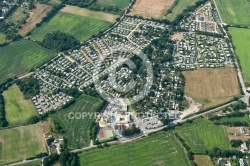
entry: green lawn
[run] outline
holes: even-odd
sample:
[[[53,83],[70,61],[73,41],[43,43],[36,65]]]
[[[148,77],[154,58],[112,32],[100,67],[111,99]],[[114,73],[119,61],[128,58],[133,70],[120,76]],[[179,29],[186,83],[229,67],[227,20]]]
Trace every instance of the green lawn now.
[[[229,139],[228,139],[227,135],[222,126],[215,125],[211,122],[205,119],[200,119],[195,121],[194,121],[190,124],[186,124],[182,126],[176,128],[176,132],[182,137],[194,153],[203,153],[207,150],[211,149],[214,147],[218,147],[223,150],[230,149]]]
[[[240,64],[242,68],[243,75],[246,82],[250,83],[250,54],[249,50],[250,42],[250,29],[247,29],[230,27],[229,29],[229,33],[232,37],[233,43],[236,48],[235,50],[237,55],[238,56],[240,60]]]
[[[217,6],[223,21],[224,22],[228,24],[235,25],[237,25],[250,26],[250,1],[248,0],[215,0]]]
[[[161,132],[139,140],[119,145],[114,145],[110,147],[101,149],[97,149],[84,152],[79,154],[80,158],[80,164],[83,166],[87,166],[91,165],[92,166],[111,165],[134,166],[138,165],[143,166],[156,165],[179,166],[188,166],[190,165],[183,148],[174,136],[173,132]]]
[[[0,84],[5,81],[9,78],[23,74],[30,71],[33,68],[39,67],[41,65],[45,62],[53,58],[56,54],[53,52],[42,47],[35,43],[31,42],[27,40],[22,40],[20,41],[14,42],[6,46],[2,47],[0,47]]]
[[[174,8],[172,11],[172,13],[169,13],[166,18],[171,21],[173,21],[177,15],[182,13],[184,9],[186,9],[191,6],[192,6],[197,2],[200,0],[179,0],[179,2]]]
[[[84,112],[93,113],[97,112],[99,107],[103,102],[102,100],[88,96],[83,94],[78,98],[74,104],[66,109],[60,110],[56,112],[56,113],[52,115],[52,119],[54,119],[61,124],[61,125],[66,132],[64,134],[68,141],[68,144],[69,148],[74,149],[83,147],[91,145],[90,144],[90,139],[89,134],[90,130],[90,126],[93,120],[94,116],[89,116],[85,117],[81,114]],[[78,114],[80,113],[81,115]]]
[[[117,6],[121,9],[123,9],[129,5],[130,1],[128,0],[97,0],[97,4],[98,3],[101,5],[116,6]]]
[[[60,12],[57,14],[48,22],[43,23],[40,27],[36,28],[31,32],[31,36],[30,36],[32,40],[41,41],[45,36],[47,34],[54,31],[60,31],[71,35],[75,37],[79,40],[84,42],[92,37],[92,35],[95,35],[104,30],[108,28],[111,24],[112,23],[103,20],[91,18],[89,17],[79,16],[79,15]]]
[[[3,93],[4,98],[5,102],[6,118],[9,123],[9,125],[18,125],[25,124],[28,120],[31,117],[38,114],[36,109],[33,104],[31,100],[24,100],[24,97],[20,90],[18,86],[14,84],[14,85],[8,88],[8,90]]]
[[[43,131],[42,130],[41,123],[40,123],[32,125],[2,130],[0,130],[0,141],[2,144],[2,151],[0,151],[0,156],[2,156],[1,160],[0,161],[0,165],[3,165],[7,163],[24,160],[25,159],[29,157],[35,156],[37,154],[44,152],[46,152],[44,141]]]

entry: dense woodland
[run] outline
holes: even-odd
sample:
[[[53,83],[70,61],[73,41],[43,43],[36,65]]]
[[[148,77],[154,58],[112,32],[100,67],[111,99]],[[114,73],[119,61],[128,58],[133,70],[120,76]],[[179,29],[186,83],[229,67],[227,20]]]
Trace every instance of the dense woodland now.
[[[55,32],[54,32],[47,34],[40,44],[44,47],[46,48],[55,50],[60,51],[67,51],[67,50],[75,48],[80,45],[80,43],[77,39],[70,35],[68,35],[59,31]]]
[[[39,94],[39,85],[38,80],[34,79],[36,78],[31,77],[29,78],[21,81],[17,81],[17,85],[19,86],[20,91],[24,94],[24,98],[26,99],[30,99],[30,98]]]

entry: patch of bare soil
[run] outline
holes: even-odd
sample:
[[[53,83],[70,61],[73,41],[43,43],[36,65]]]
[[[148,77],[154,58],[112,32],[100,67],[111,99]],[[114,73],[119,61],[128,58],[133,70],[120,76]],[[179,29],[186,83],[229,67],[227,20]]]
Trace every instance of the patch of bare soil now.
[[[35,27],[37,23],[39,23],[46,14],[47,12],[51,10],[52,7],[48,5],[42,4],[36,4],[36,7],[30,12],[29,17],[27,20],[25,25],[19,30],[19,34],[23,36],[24,36],[29,32]]]

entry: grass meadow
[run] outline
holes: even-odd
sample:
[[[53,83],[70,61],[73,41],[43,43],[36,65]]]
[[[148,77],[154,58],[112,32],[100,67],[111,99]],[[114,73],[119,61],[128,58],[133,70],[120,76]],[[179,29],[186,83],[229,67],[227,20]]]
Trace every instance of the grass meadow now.
[[[93,35],[97,35],[99,32],[104,30],[108,28],[108,27],[113,24],[109,22],[104,20],[96,19],[89,17],[81,16],[64,12],[60,12],[54,16],[49,22],[44,22],[41,26],[36,28],[32,31],[31,32],[30,39],[38,41],[42,41],[47,34],[52,32],[55,31],[60,31],[62,32],[73,36],[79,40],[83,42],[89,40]]]
[[[192,6],[197,2],[200,0],[179,0],[178,4],[173,8],[172,12],[168,14],[166,18],[171,21],[173,21],[177,15],[183,12],[183,10],[187,9],[188,7]]]
[[[88,96],[83,94],[83,95],[76,99],[76,103],[66,109],[63,109],[58,111],[54,114],[52,115],[52,119],[53,119],[60,123],[60,124],[63,128],[65,131],[64,135],[67,139],[69,148],[72,149],[80,148],[91,145],[90,144],[90,135],[89,137],[91,123],[94,119],[94,116],[89,116],[87,117],[81,116],[80,119],[76,118],[70,119],[69,117],[69,113],[74,113],[70,116],[74,117],[75,113],[80,113],[80,114],[84,112],[94,113],[98,111],[98,107],[104,102],[102,100]]]
[[[225,150],[230,149],[230,145],[228,137],[226,132],[222,126],[216,125],[209,121],[204,119],[198,119],[198,120],[191,122],[193,123],[182,125],[184,126],[176,127],[176,132],[185,140],[186,144],[190,147],[192,152],[197,153],[205,153],[206,150],[209,150],[213,148],[213,147],[217,147],[223,150]]]
[[[232,25],[250,26],[250,1],[248,0],[215,0],[215,2],[217,6],[221,16],[224,23]]]
[[[172,132],[160,132],[155,134],[154,134],[142,139],[131,142],[100,149],[96,149],[80,153],[79,155],[80,159],[80,164],[85,166],[116,165],[128,166],[137,165],[146,165],[144,166],[153,165],[158,165],[181,166],[189,166],[190,164],[185,152],[179,141],[178,142]]]
[[[238,28],[230,27],[229,29],[229,33],[232,37],[233,45],[234,43],[236,53],[240,61],[240,66],[241,64],[243,75],[246,83],[247,81],[250,85],[250,54],[249,50],[250,42],[250,29]]]
[[[38,114],[36,109],[31,100],[24,100],[24,97],[22,93],[19,89],[19,87],[15,84],[8,88],[8,90],[3,93],[5,104],[6,118],[9,123],[10,126],[25,124],[28,120],[31,117]]]
[[[0,84],[7,80],[9,78],[23,74],[30,71],[32,69],[38,67],[47,61],[53,58],[56,54],[53,52],[42,47],[37,44],[27,40],[19,40],[21,41],[14,42],[3,47],[0,47]]]
[[[1,155],[0,165],[3,165],[7,163],[24,160],[25,159],[29,157],[35,156],[35,155],[46,151],[44,140],[44,137],[42,132],[41,123],[31,125],[14,128],[8,129],[0,130],[0,144],[2,144],[2,148],[0,148],[0,157]]]

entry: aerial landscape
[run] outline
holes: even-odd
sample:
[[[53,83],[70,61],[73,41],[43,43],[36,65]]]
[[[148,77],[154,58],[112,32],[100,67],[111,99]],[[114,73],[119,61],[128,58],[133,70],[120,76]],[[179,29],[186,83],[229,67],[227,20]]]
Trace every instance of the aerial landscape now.
[[[250,26],[250,0],[80,0],[0,0],[0,166],[98,166],[102,165],[113,166],[123,165],[142,166],[154,165],[161,166],[250,166],[250,160]]]

